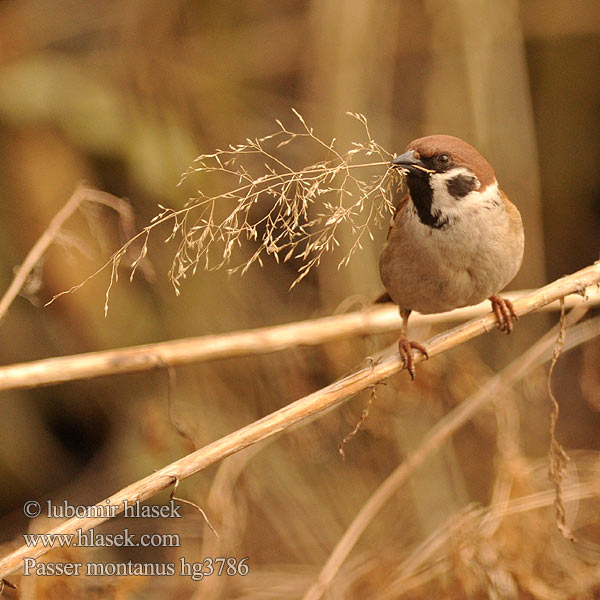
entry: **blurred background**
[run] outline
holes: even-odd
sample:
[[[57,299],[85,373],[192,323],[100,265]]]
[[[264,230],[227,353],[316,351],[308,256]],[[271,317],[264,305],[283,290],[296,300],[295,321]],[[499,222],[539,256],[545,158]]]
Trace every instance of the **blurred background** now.
[[[129,200],[139,230],[158,212],[157,204],[180,209],[203,182],[193,177],[177,188],[180,176],[199,154],[276,131],[275,118],[290,124],[294,106],[324,140],[336,137],[342,150],[349,146],[357,129],[346,110],[366,114],[374,140],[399,154],[411,139],[433,133],[455,134],[476,145],[494,166],[501,185],[522,212],[526,231],[525,261],[510,289],[536,287],[595,261],[600,252],[600,4],[595,0],[450,0],[188,1],[6,0],[0,4],[0,291],[8,287],[14,270],[80,181]],[[344,463],[336,447],[358,421],[369,394],[258,447],[249,448],[183,482],[177,494],[202,506],[221,536],[217,539],[192,507],[184,507],[181,521],[115,519],[100,528],[105,532],[129,530],[182,534],[181,548],[70,548],[52,552],[46,560],[141,562],[201,561],[206,556],[248,557],[249,575],[192,581],[189,577],[12,577],[21,590],[4,592],[11,598],[301,598],[368,497],[440,419],[529,346],[558,319],[555,314],[522,318],[510,339],[495,332],[419,366],[415,385],[404,372],[379,388],[363,430],[348,444]],[[581,545],[568,543],[556,532],[552,506],[506,515],[489,531],[476,518],[447,536],[448,523],[458,523],[469,507],[489,505],[501,480],[510,498],[551,489],[546,477],[550,404],[546,387],[547,366],[535,370],[439,449],[373,520],[328,590],[329,598],[588,598],[600,592],[600,519],[593,501],[581,499],[568,514]],[[0,528],[2,556],[21,544],[23,531],[45,531],[59,522],[25,519],[21,505],[30,498],[89,505],[176,459],[337,379],[396,337],[390,334],[180,368],[169,407],[167,374],[160,371],[2,393]],[[203,271],[186,280],[177,298],[167,276],[175,248],[163,243],[169,232],[152,237],[146,269],[129,284],[126,263],[104,318],[103,307],[109,272],[44,308],[45,301],[91,275],[127,238],[117,216],[107,208],[87,206],[68,223],[0,324],[0,360],[3,364],[295,321],[369,304],[382,290],[376,265],[386,230],[340,271],[334,253],[289,293],[294,267],[269,261],[242,276]],[[569,477],[597,480],[600,443],[600,348],[596,339],[561,357],[553,383],[561,408],[558,435],[571,457]],[[316,162],[324,156],[305,156],[302,165]],[[421,330],[414,337],[424,340],[435,331]],[[165,493],[150,502],[163,504]]]

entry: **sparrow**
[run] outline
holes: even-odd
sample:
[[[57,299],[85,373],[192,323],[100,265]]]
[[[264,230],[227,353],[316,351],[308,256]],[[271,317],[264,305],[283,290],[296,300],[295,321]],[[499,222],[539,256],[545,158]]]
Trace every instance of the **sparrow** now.
[[[438,313],[479,303],[487,298],[491,301],[499,329],[509,334],[517,317],[511,302],[498,294],[515,276],[521,265],[524,248],[524,232],[519,211],[499,187],[492,166],[474,147],[457,137],[446,135],[432,135],[414,140],[408,146],[406,152],[395,158],[390,165],[405,177],[408,192],[400,201],[395,211],[379,263],[380,277],[390,299],[399,306],[402,322],[399,352],[412,379],[415,374],[413,348],[428,358],[427,349],[420,343],[408,340],[408,318],[412,311],[423,313]]]

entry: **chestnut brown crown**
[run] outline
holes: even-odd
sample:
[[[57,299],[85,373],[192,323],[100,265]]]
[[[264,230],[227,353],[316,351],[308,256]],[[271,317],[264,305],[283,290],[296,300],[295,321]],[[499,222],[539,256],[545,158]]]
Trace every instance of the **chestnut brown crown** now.
[[[415,151],[415,157],[420,159],[426,165],[437,171],[458,167],[468,168],[477,178],[483,188],[495,181],[495,174],[493,169],[486,159],[482,156],[478,150],[463,140],[454,136],[438,134],[415,139],[407,145],[407,151]],[[448,156],[449,160],[442,166],[435,159],[444,155]]]

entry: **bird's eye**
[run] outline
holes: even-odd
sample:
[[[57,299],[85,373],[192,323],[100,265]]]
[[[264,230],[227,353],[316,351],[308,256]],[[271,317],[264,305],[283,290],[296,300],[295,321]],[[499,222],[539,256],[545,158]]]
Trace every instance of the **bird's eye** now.
[[[445,164],[449,162],[450,158],[449,155],[444,153],[445,154],[439,154],[437,157],[438,162]]]

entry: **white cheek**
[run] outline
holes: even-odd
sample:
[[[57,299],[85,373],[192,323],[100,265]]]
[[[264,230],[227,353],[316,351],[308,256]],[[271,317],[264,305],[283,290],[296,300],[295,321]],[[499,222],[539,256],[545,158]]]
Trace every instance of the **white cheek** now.
[[[449,193],[447,185],[449,181],[461,175],[475,178],[472,172],[465,168],[459,167],[444,173],[430,175],[430,181],[433,192],[433,197],[432,208],[451,218],[458,218],[473,209],[480,208],[485,203],[498,197],[498,187],[497,182],[490,184],[482,191],[480,191],[481,183],[475,177],[476,183],[476,189],[468,194],[460,198],[456,198]]]

